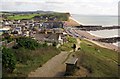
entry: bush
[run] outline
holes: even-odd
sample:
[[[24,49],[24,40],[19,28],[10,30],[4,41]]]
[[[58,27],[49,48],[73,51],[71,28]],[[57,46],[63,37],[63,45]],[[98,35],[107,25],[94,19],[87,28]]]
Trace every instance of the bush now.
[[[31,38],[25,37],[21,37],[17,39],[17,43],[18,43],[17,47],[23,47],[27,49],[30,49],[35,50],[35,48],[39,47],[39,43],[35,40]]]
[[[7,40],[8,43],[14,40],[15,39],[11,38],[11,36],[7,33],[5,33],[1,36],[3,36],[2,41]]]
[[[26,64],[27,62],[28,61],[32,59],[32,56],[30,55],[34,54],[28,49],[22,48],[18,48],[20,49],[15,50],[15,54],[17,58],[17,61],[21,63]]]
[[[15,68],[16,62],[16,58],[14,54],[13,53],[12,49],[4,48],[3,47],[2,54],[2,61],[3,69],[5,69],[5,71],[12,73]]]

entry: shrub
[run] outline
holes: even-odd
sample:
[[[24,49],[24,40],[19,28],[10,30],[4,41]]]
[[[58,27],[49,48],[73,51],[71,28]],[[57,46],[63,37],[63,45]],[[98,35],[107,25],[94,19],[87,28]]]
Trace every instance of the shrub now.
[[[8,43],[14,40],[15,39],[11,38],[11,36],[7,33],[5,33],[1,36],[3,36],[2,41],[7,40]]]
[[[16,62],[16,58],[12,50],[13,49],[3,48],[2,53],[2,63],[3,67],[5,70],[6,71],[12,73],[15,68]]]
[[[21,63],[26,64],[27,62],[28,61],[32,59],[32,56],[30,55],[34,54],[28,49],[22,48],[18,48],[20,49],[15,50],[15,54],[17,58],[17,61]]]
[[[27,49],[30,49],[35,50],[35,48],[39,47],[39,43],[35,40],[31,38],[25,37],[21,37],[17,39],[18,46],[17,44],[18,47],[23,47]]]

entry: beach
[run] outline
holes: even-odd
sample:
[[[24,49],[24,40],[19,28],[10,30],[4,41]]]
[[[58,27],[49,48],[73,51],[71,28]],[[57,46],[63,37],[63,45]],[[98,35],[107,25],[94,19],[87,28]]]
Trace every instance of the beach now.
[[[69,17],[68,21],[65,21],[66,26],[78,26],[82,23],[80,23],[78,21],[71,17]]]
[[[95,41],[92,40],[94,39],[98,39],[102,37],[100,37],[94,36],[94,35],[86,31],[83,31],[74,29],[73,31],[81,36],[84,36],[85,38],[85,40],[87,40],[101,47],[111,49],[117,51],[118,51],[119,47],[115,46],[115,45],[110,43],[106,43]],[[79,22],[78,21],[71,17],[70,17],[68,22],[66,22],[67,24],[67,26],[73,26],[71,27],[81,25],[83,24]]]

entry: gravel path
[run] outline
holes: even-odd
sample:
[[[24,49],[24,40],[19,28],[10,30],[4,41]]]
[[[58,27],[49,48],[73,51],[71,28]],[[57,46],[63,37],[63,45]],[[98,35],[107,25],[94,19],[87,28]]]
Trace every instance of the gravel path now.
[[[67,57],[69,53],[67,52],[61,52],[61,53],[57,55],[45,63],[42,67],[38,68],[35,72],[31,72],[28,76],[29,77],[56,77],[63,76],[65,72],[66,67],[65,63],[62,62],[65,61],[65,60]]]

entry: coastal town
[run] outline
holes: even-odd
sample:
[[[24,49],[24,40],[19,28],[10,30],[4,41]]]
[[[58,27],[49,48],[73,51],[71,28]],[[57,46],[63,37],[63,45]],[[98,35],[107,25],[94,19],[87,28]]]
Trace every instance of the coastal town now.
[[[0,39],[1,37],[0,43],[1,49],[3,53],[3,76],[6,77],[59,77],[72,77],[70,76],[77,77],[92,77],[96,75],[102,77],[100,76],[105,76],[109,77],[114,76],[118,76],[117,74],[118,70],[117,69],[118,63],[117,56],[118,58],[119,47],[116,46],[110,43],[112,43],[118,41],[120,41],[120,37],[110,38],[102,38],[94,36],[88,33],[87,31],[94,30],[94,31],[98,30],[111,29],[120,29],[120,26],[105,27],[99,26],[87,25],[83,25],[75,21],[72,17],[70,13],[59,13],[55,12],[39,13],[17,13],[3,12],[2,16],[0,18]],[[109,70],[109,72],[105,71],[104,72],[104,67]],[[99,64],[100,62],[101,66],[98,66]],[[10,57],[11,59],[8,58]],[[111,74],[109,75],[106,74]]]
[[[4,38],[7,36],[10,36],[14,38],[15,37],[21,37],[19,36],[28,37],[32,37],[32,38],[42,42],[43,41],[55,42],[58,43],[58,42],[62,44],[62,43],[66,41],[65,36],[66,34],[63,29],[65,24],[66,23],[58,20],[57,19],[56,17],[51,17],[47,16],[49,17],[45,16],[48,14],[41,16],[35,16],[31,19],[27,19],[15,20],[11,20],[5,19],[5,16],[2,16],[0,17],[4,19],[2,21],[1,19],[2,28],[0,29],[1,33],[1,35],[3,31],[4,33],[1,38],[3,39]],[[39,32],[39,37],[38,35]],[[4,45],[3,43],[2,45]]]

